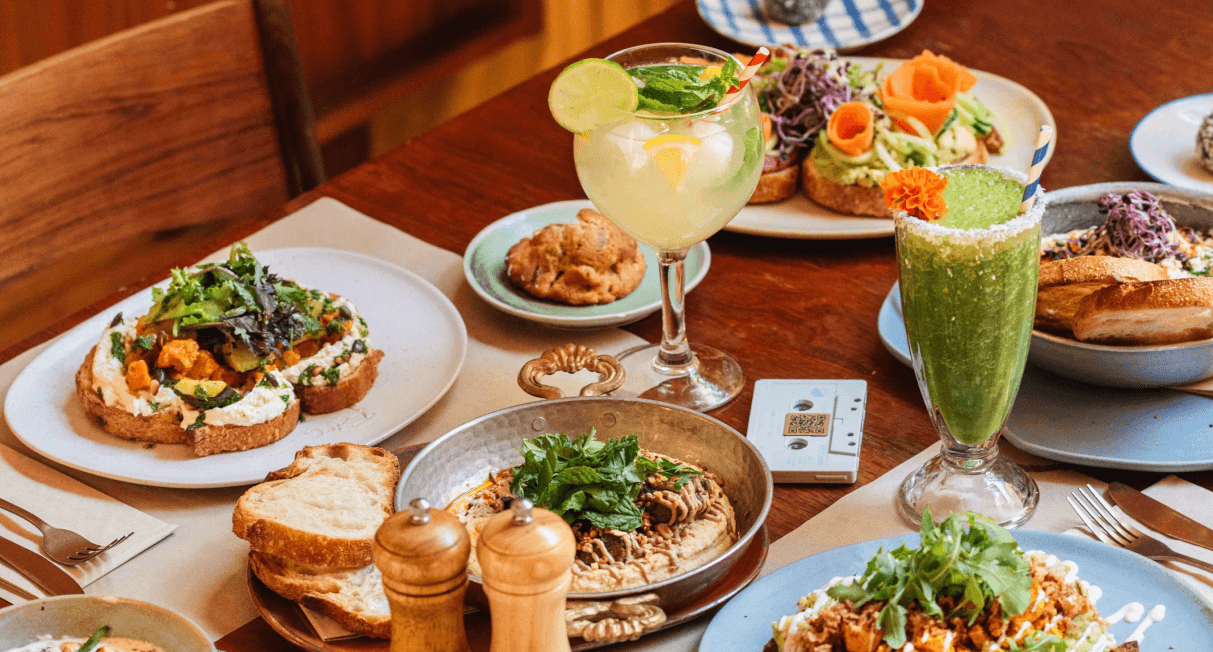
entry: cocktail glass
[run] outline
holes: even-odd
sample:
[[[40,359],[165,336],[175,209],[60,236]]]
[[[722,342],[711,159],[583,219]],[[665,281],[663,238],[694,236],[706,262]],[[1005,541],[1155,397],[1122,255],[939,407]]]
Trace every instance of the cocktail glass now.
[[[744,374],[738,361],[727,353],[702,345],[691,346],[686,337],[684,305],[684,261],[689,248],[717,232],[740,211],[754,191],[763,167],[763,142],[760,110],[751,85],[740,92],[725,96],[718,106],[686,114],[660,114],[644,111],[629,112],[625,119],[573,136],[576,168],[584,190],[599,211],[616,225],[656,251],[660,267],[663,330],[661,343],[634,348],[618,357],[628,372],[624,391],[702,411],[715,408],[734,398],[744,386]],[[627,69],[640,66],[692,63],[721,68],[731,56],[716,49],[693,45],[668,43],[634,47],[607,57]]]
[[[919,523],[925,507],[939,520],[954,512],[970,510],[984,514],[1009,528],[1024,523],[1034,512],[1040,495],[1036,484],[1017,464],[999,455],[997,442],[1020,384],[1031,336],[1039,271],[1040,224],[1046,202],[1041,195],[1027,213],[1009,218],[980,217],[959,228],[951,228],[901,212],[895,216],[902,305],[912,365],[930,417],[943,441],[941,452],[904,480],[896,498],[900,514],[910,522]],[[1010,179],[1022,190],[1026,177],[1010,169],[973,165],[937,167],[952,185],[960,175],[971,180]],[[979,209],[985,198],[980,186],[971,184],[970,191],[947,203],[964,202]]]

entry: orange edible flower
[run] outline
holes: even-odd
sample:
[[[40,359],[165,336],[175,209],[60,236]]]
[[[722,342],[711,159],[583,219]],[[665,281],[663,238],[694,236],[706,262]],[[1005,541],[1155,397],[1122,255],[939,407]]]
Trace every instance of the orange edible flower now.
[[[942,194],[948,183],[947,178],[922,168],[911,168],[888,173],[881,182],[881,187],[884,192],[884,200],[887,206],[894,210],[903,210],[916,217],[926,220],[936,220],[947,214],[948,208]]]
[[[827,130],[827,135],[831,143],[848,155],[857,156],[867,151],[872,145],[874,137],[874,117],[870,108],[862,102],[849,102],[839,106],[829,118]]]
[[[885,109],[896,118],[902,129],[909,133],[917,133],[904,118],[913,117],[921,121],[932,134],[938,132],[955,105],[957,92],[969,90],[978,79],[966,69],[945,56],[936,55],[925,49],[922,54],[905,62],[883,80],[878,92]]]

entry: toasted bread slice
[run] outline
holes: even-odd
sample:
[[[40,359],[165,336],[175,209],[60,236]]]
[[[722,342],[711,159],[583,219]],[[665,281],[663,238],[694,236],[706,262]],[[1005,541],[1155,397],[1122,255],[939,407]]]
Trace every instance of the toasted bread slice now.
[[[358,568],[330,568],[305,565],[257,552],[250,551],[250,567],[256,576],[270,589],[287,599],[330,617],[351,633],[385,639],[390,638],[391,628],[390,606],[383,588],[381,573],[374,564]]]
[[[295,386],[296,392],[305,412],[309,414],[322,414],[334,412],[355,404],[363,399],[377,378],[377,367],[384,354],[382,350],[372,350],[362,361],[352,374],[340,380],[337,385],[304,385],[300,383]]]
[[[233,533],[251,543],[252,550],[306,564],[349,568],[370,565],[374,534],[385,519],[393,513],[395,487],[400,477],[400,466],[395,456],[382,449],[352,444],[334,444],[303,448],[291,465],[268,475],[266,481],[249,489],[239,500],[233,514]]]
[[[1136,345],[1171,344],[1213,338],[1213,278],[1186,278],[1116,284],[1097,291],[1084,300],[1074,319],[1074,334],[1080,341],[1105,344]]]
[[[765,172],[760,176],[758,184],[748,203],[755,204],[778,202],[792,197],[797,191],[801,174],[801,164],[794,164],[771,172]]]
[[[1035,318],[1035,327],[1042,330],[1068,335],[1073,332],[1075,315],[1084,299],[1093,293],[1111,285],[1128,282],[1163,280],[1169,277],[1166,269],[1153,263],[1136,259],[1105,256],[1081,256],[1074,258],[1057,260],[1041,263]]]
[[[299,421],[300,401],[295,401],[280,415],[268,421],[252,425],[237,425],[205,426],[192,430],[186,430],[186,444],[194,455],[203,456],[226,452],[242,451],[264,446],[278,441],[293,431]]]
[[[171,444],[185,443],[187,434],[181,425],[177,411],[166,411],[148,416],[137,416],[117,406],[107,406],[98,394],[93,379],[92,371],[95,349],[89,352],[76,374],[76,390],[85,412],[91,419],[110,433],[120,438],[137,441]]]

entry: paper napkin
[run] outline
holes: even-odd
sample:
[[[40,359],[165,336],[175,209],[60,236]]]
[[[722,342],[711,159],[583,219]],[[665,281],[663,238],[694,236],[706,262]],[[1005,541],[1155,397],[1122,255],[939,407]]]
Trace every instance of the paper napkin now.
[[[133,531],[132,536],[112,549],[89,561],[75,567],[63,567],[83,588],[171,534],[177,526],[168,524],[114,499],[7,446],[0,444],[0,497],[38,516],[53,526],[72,530],[100,546]],[[41,533],[32,524],[4,510],[0,510],[0,536],[40,554]],[[19,574],[0,564],[0,577],[41,596],[43,592]]]

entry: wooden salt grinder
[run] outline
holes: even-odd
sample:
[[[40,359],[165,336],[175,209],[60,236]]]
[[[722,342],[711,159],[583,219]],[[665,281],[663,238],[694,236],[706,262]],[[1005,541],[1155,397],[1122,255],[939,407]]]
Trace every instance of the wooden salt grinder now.
[[[575,540],[571,529],[563,519],[544,509],[534,508],[530,500],[519,498],[514,500],[510,510],[494,515],[483,528],[477,544],[477,553],[483,576],[484,589],[489,601],[492,626],[491,652],[570,652],[565,619],[565,597],[571,582],[571,570],[575,553]]]
[[[470,540],[464,525],[453,515],[445,511],[432,509],[426,500],[418,498],[411,501],[409,509],[398,513],[386,520],[376,533],[373,554],[374,562],[382,573],[384,588],[390,604],[392,617],[391,652],[469,652],[463,619],[464,599],[468,584],[467,566],[470,550]]]

